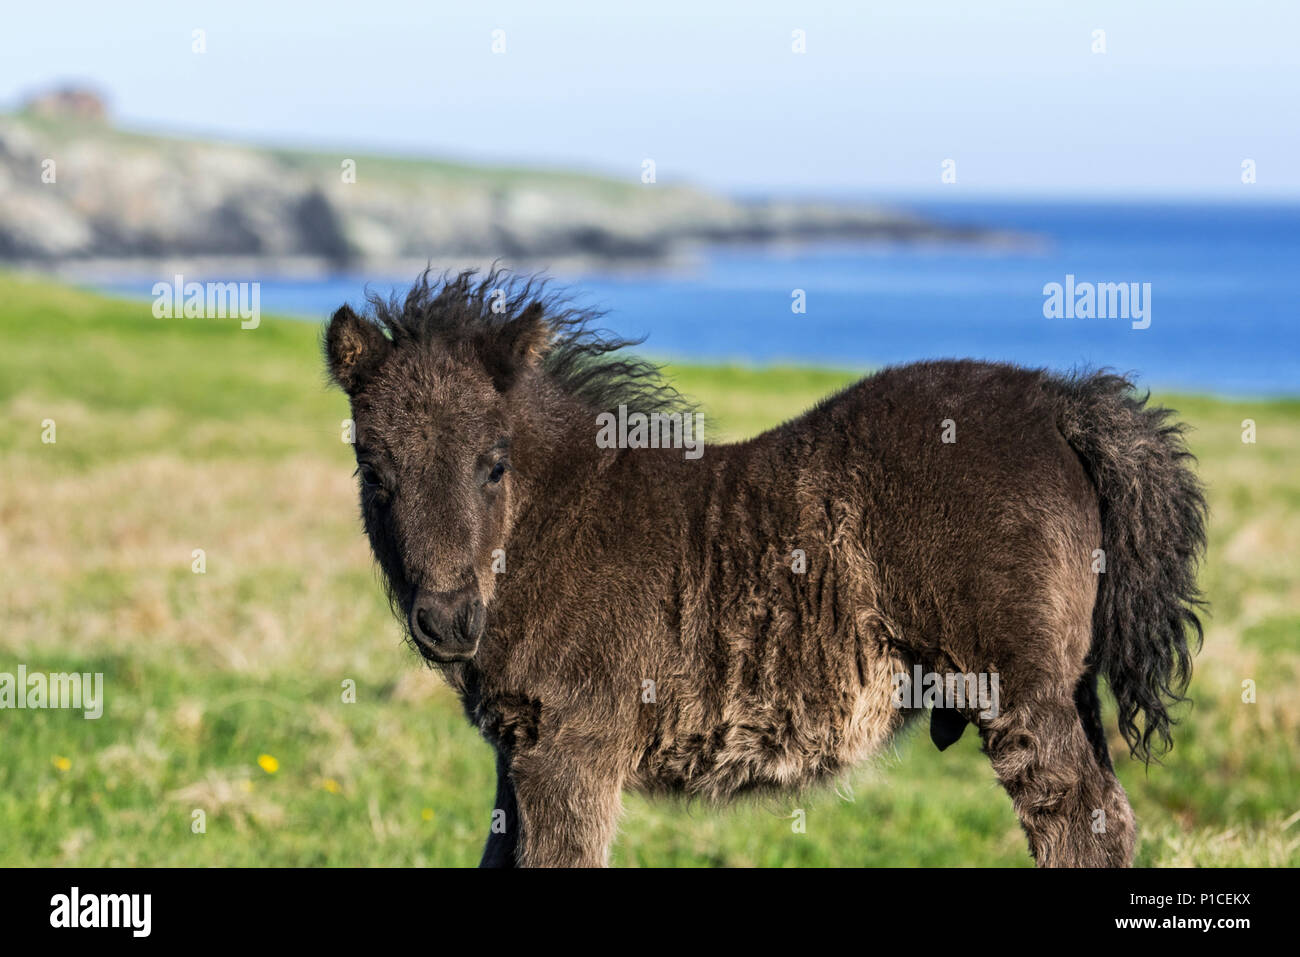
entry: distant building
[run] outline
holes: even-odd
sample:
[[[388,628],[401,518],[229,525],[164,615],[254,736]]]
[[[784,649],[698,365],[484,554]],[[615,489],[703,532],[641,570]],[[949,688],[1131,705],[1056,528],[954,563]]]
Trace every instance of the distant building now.
[[[70,118],[93,121],[104,121],[107,117],[107,104],[104,98],[96,91],[86,87],[65,86],[56,89],[35,94],[29,97],[24,105],[24,109],[32,113],[43,116]]]

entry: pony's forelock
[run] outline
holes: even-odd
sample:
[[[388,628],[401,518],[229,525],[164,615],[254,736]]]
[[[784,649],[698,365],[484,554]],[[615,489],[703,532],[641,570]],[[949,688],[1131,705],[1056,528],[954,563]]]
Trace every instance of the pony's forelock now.
[[[539,367],[542,374],[561,389],[598,411],[613,411],[620,405],[643,412],[693,411],[693,405],[667,382],[660,367],[625,350],[641,344],[644,339],[625,339],[595,325],[605,316],[602,310],[578,305],[564,293],[552,290],[550,281],[536,275],[519,275],[495,266],[482,273],[474,269],[438,274],[427,268],[404,296],[367,293],[368,316],[387,332],[397,350],[423,348],[436,344],[449,349],[476,348],[533,308],[549,333],[549,343]]]

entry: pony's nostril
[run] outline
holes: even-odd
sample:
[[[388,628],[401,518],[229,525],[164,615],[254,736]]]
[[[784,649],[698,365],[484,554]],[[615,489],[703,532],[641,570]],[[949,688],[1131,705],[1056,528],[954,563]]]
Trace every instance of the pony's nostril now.
[[[434,627],[431,622],[426,609],[422,608],[416,610],[415,618],[417,627],[422,636],[434,643],[438,642],[439,638]]]
[[[416,595],[412,601],[408,620],[410,636],[425,656],[441,663],[472,658],[484,628],[486,615],[482,601],[466,601],[460,593],[430,594]]]
[[[467,609],[465,620],[465,631],[466,637],[472,640],[476,640],[481,636],[484,629],[486,617],[485,608],[481,600],[475,600]]]

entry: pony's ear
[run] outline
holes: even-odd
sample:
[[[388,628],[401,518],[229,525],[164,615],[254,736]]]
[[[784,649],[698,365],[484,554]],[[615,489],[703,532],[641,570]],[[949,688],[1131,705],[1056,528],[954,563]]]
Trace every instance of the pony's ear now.
[[[345,305],[334,313],[327,328],[325,339],[325,351],[330,374],[336,383],[349,395],[355,394],[373,374],[391,349],[391,343],[377,324],[356,315],[349,306]]]
[[[498,390],[504,392],[510,389],[525,372],[539,365],[553,342],[553,331],[544,316],[544,308],[541,302],[534,301],[517,316],[498,327],[484,351],[482,359]]]

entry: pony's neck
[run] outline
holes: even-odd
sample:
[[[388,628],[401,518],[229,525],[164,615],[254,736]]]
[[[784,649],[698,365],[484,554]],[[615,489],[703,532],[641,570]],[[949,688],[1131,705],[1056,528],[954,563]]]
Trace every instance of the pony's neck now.
[[[517,471],[525,478],[530,498],[528,511],[537,517],[545,516],[553,506],[560,506],[571,491],[592,481],[602,461],[610,453],[597,447],[597,411],[545,380],[539,380],[534,387],[524,390],[512,417],[514,421],[511,458]]]

